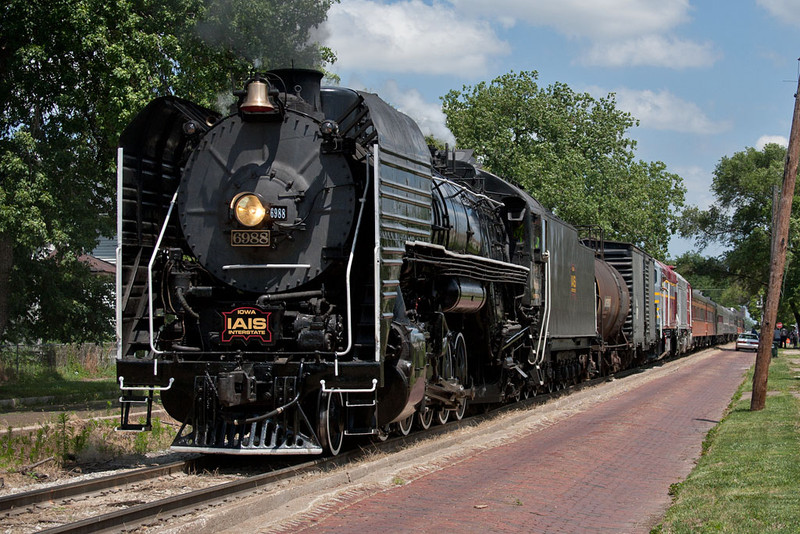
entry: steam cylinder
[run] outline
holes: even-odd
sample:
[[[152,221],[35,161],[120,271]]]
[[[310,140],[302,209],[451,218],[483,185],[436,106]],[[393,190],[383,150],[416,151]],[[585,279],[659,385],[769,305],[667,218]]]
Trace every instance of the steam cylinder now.
[[[458,313],[476,313],[482,308],[486,298],[486,291],[479,282],[467,278],[459,277],[455,277],[447,280],[443,297],[443,312]]]

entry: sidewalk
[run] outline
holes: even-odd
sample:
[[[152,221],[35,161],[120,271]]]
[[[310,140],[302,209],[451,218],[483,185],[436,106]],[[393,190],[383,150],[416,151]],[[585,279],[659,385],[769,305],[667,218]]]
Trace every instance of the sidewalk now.
[[[355,490],[338,494],[332,502],[321,501],[304,514],[278,527],[278,532],[441,532],[626,533],[646,533],[659,522],[670,503],[669,485],[682,481],[694,466],[707,432],[719,421],[754,357],[753,353],[714,349],[710,357],[690,356],[692,363],[651,381],[508,444],[486,450],[404,484],[367,494]]]

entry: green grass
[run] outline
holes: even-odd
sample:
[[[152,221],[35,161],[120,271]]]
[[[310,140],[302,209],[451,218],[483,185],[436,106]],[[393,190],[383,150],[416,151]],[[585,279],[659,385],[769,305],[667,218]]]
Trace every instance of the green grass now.
[[[115,381],[115,377],[113,367],[110,375],[91,378],[73,377],[57,371],[49,371],[34,375],[24,375],[18,379],[0,385],[0,399],[28,398],[53,396],[66,402],[78,402],[110,399],[118,394],[118,385]]]
[[[174,438],[177,430],[174,426],[166,425],[156,416],[152,421],[152,432],[122,433],[114,431],[119,421],[115,419],[99,419],[86,421],[74,420],[69,413],[62,413],[49,422],[40,423],[35,430],[15,433],[10,428],[0,434],[0,470],[15,472],[22,467],[50,457],[60,466],[66,467],[88,463],[98,463],[129,455],[140,456],[148,452],[167,448]]]
[[[13,473],[28,465],[50,458],[59,466],[70,468],[75,465],[107,461],[127,455],[138,455],[168,447],[174,438],[177,428],[154,417],[151,432],[131,433],[114,431],[119,422],[117,418],[80,421],[67,411],[63,411],[50,419],[39,423],[35,430],[15,432],[10,428],[0,430],[0,469]],[[106,401],[108,416],[118,412],[111,401],[119,396],[114,359],[110,357],[108,347],[93,345],[61,345],[47,350],[13,350],[0,353],[0,399],[54,397],[53,404],[81,403],[96,400]],[[0,408],[5,411],[20,411],[19,407]]]
[[[790,371],[800,365],[788,363],[790,359],[800,360],[800,356],[790,356],[781,351],[781,356],[771,362],[768,383],[769,396],[764,411],[750,412],[750,399],[742,399],[742,393],[752,389],[752,369],[743,382],[722,422],[710,432],[703,446],[704,451],[697,465],[686,481],[671,488],[674,501],[660,526],[653,529],[653,533],[678,533],[729,532],[733,533],[800,532],[800,400],[791,394],[800,391],[800,372]]]
[[[21,399],[41,397],[56,397],[57,402],[80,402],[111,399],[119,392],[115,379],[115,368],[113,359],[98,357],[103,349],[95,347],[63,346],[49,355],[34,351],[6,351],[0,360],[0,399]]]

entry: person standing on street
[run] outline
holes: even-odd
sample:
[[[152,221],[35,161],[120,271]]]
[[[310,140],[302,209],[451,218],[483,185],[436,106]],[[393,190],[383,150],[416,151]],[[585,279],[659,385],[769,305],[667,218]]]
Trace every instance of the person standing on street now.
[[[777,349],[780,347],[782,339],[781,338],[781,329],[775,328],[773,336],[773,348],[772,352],[773,356],[777,358]]]

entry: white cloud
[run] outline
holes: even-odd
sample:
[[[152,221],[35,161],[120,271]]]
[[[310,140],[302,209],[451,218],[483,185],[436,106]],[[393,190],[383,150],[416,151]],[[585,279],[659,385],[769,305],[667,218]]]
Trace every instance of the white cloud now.
[[[576,63],[598,66],[654,66],[672,68],[703,67],[713,64],[719,57],[711,43],[701,43],[675,35],[675,29],[690,20],[690,0],[491,0],[434,0],[430,5],[422,0],[342,0],[329,9],[328,19],[318,33],[323,42],[337,53],[338,60],[333,66],[334,70],[363,70],[433,74],[462,74],[466,71],[479,76],[489,71],[492,59],[511,53],[509,44],[498,36],[492,26],[507,29],[521,22],[534,27],[549,27],[566,36],[583,42],[587,46]]]
[[[716,134],[730,129],[733,124],[729,121],[716,122],[709,118],[697,104],[683,100],[666,90],[656,92],[648,90],[640,91],[623,88],[615,91],[618,107],[630,113],[639,120],[642,127],[658,130],[665,130],[697,134]]]
[[[325,35],[324,44],[331,47],[338,56],[332,70],[369,70],[373,71],[436,74],[486,73],[490,58],[510,53],[510,46],[496,35],[488,22],[458,16],[449,5],[437,3],[428,5],[419,0],[405,0],[387,5],[373,0],[343,0],[332,6],[321,34]]]
[[[796,26],[800,26],[800,6],[797,0],[757,0],[757,4],[768,11],[770,14],[781,22]]]
[[[504,17],[514,17],[535,26],[549,26],[570,37],[613,38],[664,32],[688,20],[688,12],[690,8],[688,0],[561,0],[557,1],[545,0],[494,0],[490,2],[483,0],[450,0],[460,11],[475,15],[494,16],[498,13],[502,13]]]
[[[755,147],[758,151],[763,150],[766,144],[774,143],[788,148],[788,140],[786,137],[778,135],[762,135],[756,142]]]
[[[713,64],[719,57],[711,43],[699,43],[673,35],[676,29],[690,20],[691,7],[688,0],[561,0],[557,1],[535,0],[450,0],[460,11],[470,15],[498,18],[498,12],[506,19],[511,15],[533,26],[551,27],[560,33],[571,38],[588,41],[588,48],[576,62],[583,64],[608,67],[635,66],[654,66],[680,69],[690,67],[703,67]]]
[[[385,100],[390,103],[400,111],[410,116],[419,126],[424,135],[430,134],[439,140],[449,143],[452,147],[455,143],[455,138],[445,125],[445,116],[439,103],[433,103],[425,102],[420,92],[415,89],[400,89],[394,80],[389,80],[380,93]]]
[[[700,44],[695,42],[657,35],[648,35],[624,41],[598,42],[593,44],[587,54],[580,58],[579,63],[590,65],[616,67],[629,66],[654,66],[672,68],[703,67],[712,65],[719,56],[713,49],[713,45],[709,43]]]

